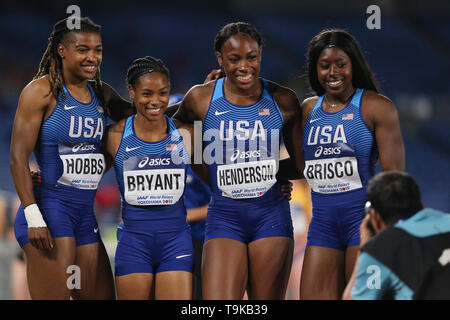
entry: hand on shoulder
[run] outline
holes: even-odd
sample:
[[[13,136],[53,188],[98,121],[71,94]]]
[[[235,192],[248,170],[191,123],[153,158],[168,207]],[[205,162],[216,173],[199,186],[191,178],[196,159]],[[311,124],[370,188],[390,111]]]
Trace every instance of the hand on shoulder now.
[[[191,123],[196,120],[203,120],[206,115],[214,88],[215,86],[216,80],[214,80],[204,84],[199,84],[192,87],[186,94],[177,111],[172,117],[184,123]]]

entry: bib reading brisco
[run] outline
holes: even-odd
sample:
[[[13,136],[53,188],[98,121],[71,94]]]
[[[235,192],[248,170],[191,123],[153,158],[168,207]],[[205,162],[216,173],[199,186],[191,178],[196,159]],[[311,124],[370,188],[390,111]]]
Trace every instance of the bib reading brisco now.
[[[171,155],[157,156],[154,155],[150,156],[135,156],[124,159],[123,169],[124,183],[124,194],[126,202],[131,205],[141,206],[158,205],[171,205],[177,202],[183,195],[185,184],[185,170],[183,162],[178,165],[171,161]]]
[[[59,141],[58,146],[59,156],[63,164],[63,172],[61,176],[58,180],[58,183],[79,189],[96,190],[105,170],[105,159],[101,151],[99,143],[74,143]]]
[[[333,194],[346,192],[362,188],[362,184],[358,169],[358,163],[353,149],[348,144],[342,143],[335,143],[331,144],[317,145],[305,148],[305,164],[304,175],[313,191],[318,193],[327,194]]]

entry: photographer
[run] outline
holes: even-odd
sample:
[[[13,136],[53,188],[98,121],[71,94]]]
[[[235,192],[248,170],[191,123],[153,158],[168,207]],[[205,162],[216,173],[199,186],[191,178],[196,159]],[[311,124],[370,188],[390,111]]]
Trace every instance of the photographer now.
[[[367,207],[367,214],[360,227],[361,241],[361,252],[348,285],[344,293],[344,299],[361,299],[365,300],[396,299],[402,300],[411,299],[450,299],[450,214],[423,207],[418,186],[411,176],[403,172],[390,171],[381,173],[372,178],[368,186],[368,199],[371,203]],[[372,225],[376,235],[372,237],[370,229]]]

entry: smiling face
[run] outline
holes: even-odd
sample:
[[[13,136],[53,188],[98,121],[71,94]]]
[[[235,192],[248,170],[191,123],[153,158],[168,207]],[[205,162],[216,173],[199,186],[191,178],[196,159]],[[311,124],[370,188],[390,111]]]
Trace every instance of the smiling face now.
[[[134,86],[130,85],[128,86],[130,97],[133,100],[136,107],[138,116],[141,115],[149,121],[154,121],[163,119],[169,102],[170,94],[170,84],[166,75],[159,72],[150,72],[142,75],[136,80]]]
[[[220,52],[216,51],[216,55],[219,63],[224,68],[227,78],[237,87],[241,89],[249,89],[257,83],[260,70],[261,57],[262,49],[255,40],[244,34],[238,33],[227,40],[222,46]]]
[[[317,69],[318,81],[328,94],[339,96],[345,96],[353,90],[352,79],[352,65],[350,57],[342,50],[336,47],[324,48],[319,57],[317,63]]]
[[[64,74],[66,79],[69,75],[76,78],[83,79],[93,79],[98,71],[102,61],[102,48],[101,37],[98,33],[78,32],[71,32],[66,35],[64,40],[58,46],[58,52],[62,58]]]

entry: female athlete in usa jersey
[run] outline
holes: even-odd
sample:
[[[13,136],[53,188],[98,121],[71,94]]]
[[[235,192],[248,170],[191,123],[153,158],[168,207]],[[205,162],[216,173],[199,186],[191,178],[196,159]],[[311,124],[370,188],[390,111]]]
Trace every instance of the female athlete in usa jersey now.
[[[305,160],[304,176],[312,188],[313,215],[308,232],[308,239],[301,276],[300,299],[339,299],[351,274],[359,248],[359,227],[362,220],[364,205],[366,201],[366,187],[369,180],[374,174],[375,164],[379,157],[382,170],[405,170],[405,153],[396,108],[390,100],[379,93],[369,66],[364,57],[356,40],[347,32],[340,30],[326,30],[315,36],[310,43],[307,57],[308,71],[310,84],[317,96],[306,99],[302,105],[303,148]]]
[[[122,197],[122,221],[119,226],[117,235],[118,241],[115,258],[115,270],[117,294],[119,299],[192,299],[194,253],[190,228],[186,219],[186,209],[183,198],[188,165],[193,126],[173,120],[165,115],[169,101],[170,91],[169,72],[161,60],[150,57],[135,59],[128,70],[127,79],[130,96],[136,109],[136,114],[118,122],[110,127],[107,134],[106,153],[113,159],[116,176]]]
[[[288,202],[281,194],[275,177],[278,167],[279,145],[282,137],[292,158],[297,159],[297,168],[302,171],[300,107],[295,92],[259,77],[262,49],[262,40],[256,29],[248,23],[239,22],[226,25],[217,35],[215,41],[216,56],[227,77],[196,86],[187,93],[174,117],[188,124],[199,119],[203,127],[203,146],[201,158],[208,166],[212,198],[207,215],[202,271],[203,299],[241,299],[247,286],[249,299],[283,299],[291,269],[293,247],[292,224]]]
[[[98,227],[93,211],[93,202],[97,186],[105,170],[105,161],[100,149],[100,143],[104,134],[106,115],[116,121],[125,116],[126,108],[112,88],[100,81],[99,70],[102,59],[102,45],[99,26],[87,18],[80,18],[80,29],[68,29],[66,18],[55,24],[35,79],[24,88],[20,97],[13,126],[10,156],[10,166],[16,189],[22,204],[16,216],[15,225],[16,238],[26,254],[28,283],[32,299],[85,299],[115,299],[115,294],[112,273],[106,251],[100,238]],[[29,171],[29,157],[34,150],[41,171],[42,185],[34,191]],[[68,277],[72,274],[79,279],[72,285],[67,284]]]

